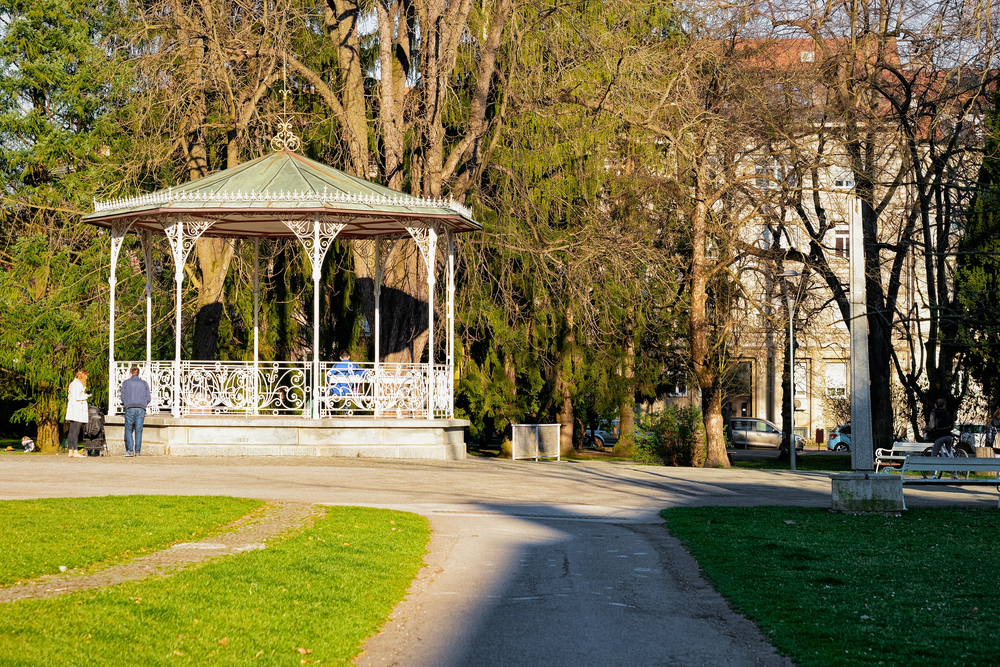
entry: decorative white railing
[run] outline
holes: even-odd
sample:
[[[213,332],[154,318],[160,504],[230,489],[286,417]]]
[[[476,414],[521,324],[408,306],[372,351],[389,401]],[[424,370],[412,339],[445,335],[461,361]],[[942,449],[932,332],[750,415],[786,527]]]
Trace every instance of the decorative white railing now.
[[[254,362],[232,361],[205,362],[181,361],[180,366],[180,400],[178,408],[181,415],[206,415],[217,414],[252,416],[261,415],[310,416],[313,386],[311,362],[258,362],[255,369]],[[433,394],[432,411],[435,418],[453,417],[453,375],[447,365],[434,365],[430,379],[427,364],[379,364],[377,374],[374,363],[321,362],[318,392],[318,410],[320,417],[339,416],[366,416],[392,418],[426,418],[428,414],[428,394]],[[128,376],[131,365],[140,367],[140,376],[150,384],[152,399],[148,413],[172,412],[174,408],[174,361],[143,362],[119,361],[115,363],[111,414],[122,412],[119,387]]]
[[[453,393],[453,373],[448,365],[434,365],[432,378],[433,384],[433,409],[434,417],[439,418],[452,418],[454,406]]]
[[[312,365],[307,362],[258,362],[256,372],[252,362],[233,361],[225,362],[205,362],[181,361],[181,414],[297,415],[308,409],[308,401],[312,392],[311,377]]]
[[[170,412],[173,404],[174,387],[173,382],[174,370],[172,361],[155,361],[150,363],[121,361],[115,363],[114,372],[114,386],[111,392],[111,414],[120,414],[123,410],[120,398],[120,391],[121,383],[129,377],[131,365],[137,365],[140,370],[140,376],[149,384],[151,393],[151,401],[148,413]]]

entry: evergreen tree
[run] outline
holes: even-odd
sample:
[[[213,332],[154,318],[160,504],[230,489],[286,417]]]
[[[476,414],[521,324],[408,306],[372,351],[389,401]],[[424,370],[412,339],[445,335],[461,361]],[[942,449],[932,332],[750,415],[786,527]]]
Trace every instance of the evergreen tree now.
[[[91,377],[88,389],[96,402],[106,401],[107,303],[107,235],[79,224],[78,216],[97,193],[96,184],[111,179],[110,157],[118,147],[105,115],[113,106],[114,92],[108,82],[116,80],[118,60],[103,40],[117,18],[117,4],[102,5],[69,0],[11,1],[0,4],[0,13],[9,21],[0,38],[0,177],[4,184],[0,221],[0,361],[5,396],[29,401],[29,406],[14,414],[14,420],[37,422],[39,449],[50,451],[58,446],[58,424],[63,415],[66,391],[75,366],[87,367]]]
[[[978,187],[965,233],[960,242],[955,279],[955,290],[963,310],[961,314],[960,339],[968,348],[966,365],[971,376],[980,383],[992,409],[1000,405],[1000,309],[1000,94],[995,94],[993,107],[985,123],[988,131],[978,181]]]

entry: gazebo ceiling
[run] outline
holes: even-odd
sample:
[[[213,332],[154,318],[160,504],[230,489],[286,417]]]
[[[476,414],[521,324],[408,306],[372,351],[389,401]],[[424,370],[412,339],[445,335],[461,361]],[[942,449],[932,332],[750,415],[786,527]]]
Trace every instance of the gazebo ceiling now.
[[[95,203],[95,212],[82,217],[82,221],[108,228],[116,221],[132,220],[132,227],[162,233],[164,221],[179,215],[186,220],[213,221],[204,236],[291,238],[296,236],[283,221],[319,220],[347,224],[338,236],[353,238],[406,234],[406,227],[435,222],[455,232],[477,231],[483,228],[472,219],[471,211],[453,200],[416,198],[364,180],[287,150],[281,150],[192,182],[137,197]]]

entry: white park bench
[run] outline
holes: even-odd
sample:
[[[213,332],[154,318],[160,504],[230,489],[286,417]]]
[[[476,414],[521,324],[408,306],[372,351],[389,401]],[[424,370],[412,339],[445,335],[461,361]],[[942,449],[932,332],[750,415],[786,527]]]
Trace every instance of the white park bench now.
[[[1000,493],[1000,459],[996,458],[940,457],[918,456],[907,455],[904,460],[900,473],[903,485],[931,485],[996,486]],[[907,476],[908,472],[921,473],[931,472],[944,473],[994,473],[993,478],[979,478],[951,479],[940,477],[926,477],[913,475]],[[998,499],[998,508],[1000,508],[1000,499]]]
[[[908,455],[923,454],[929,454],[934,443],[921,443],[900,441],[893,444],[891,448],[881,448],[876,450],[875,455],[875,472],[878,473],[881,467],[883,472],[890,470],[894,472],[901,468],[903,463]]]

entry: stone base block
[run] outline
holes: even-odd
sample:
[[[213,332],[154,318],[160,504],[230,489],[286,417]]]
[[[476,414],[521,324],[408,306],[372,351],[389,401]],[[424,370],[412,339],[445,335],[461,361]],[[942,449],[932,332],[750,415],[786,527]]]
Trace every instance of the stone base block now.
[[[180,418],[162,415],[148,415],[143,424],[141,455],[200,456],[324,456],[458,460],[465,458],[464,430],[470,422],[460,419],[449,420],[344,418],[310,419],[279,417],[239,417],[196,415]],[[123,415],[107,416],[105,430],[108,452],[114,456],[125,452]]]
[[[865,512],[894,512],[906,509],[903,496],[901,475],[865,473],[845,473],[832,476],[832,509],[838,511]]]

